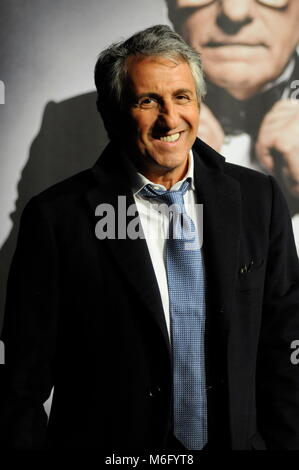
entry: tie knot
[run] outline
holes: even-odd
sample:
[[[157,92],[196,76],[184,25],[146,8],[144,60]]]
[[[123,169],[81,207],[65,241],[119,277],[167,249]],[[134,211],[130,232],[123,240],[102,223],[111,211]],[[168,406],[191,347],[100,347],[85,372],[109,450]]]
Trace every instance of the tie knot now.
[[[175,204],[173,205],[179,206],[182,210],[184,206],[184,201],[183,197],[186,192],[190,186],[190,179],[184,181],[179,189],[171,191],[166,191],[158,189],[154,189],[150,184],[146,185],[140,192],[141,196],[146,198],[156,200],[165,203],[169,206]]]

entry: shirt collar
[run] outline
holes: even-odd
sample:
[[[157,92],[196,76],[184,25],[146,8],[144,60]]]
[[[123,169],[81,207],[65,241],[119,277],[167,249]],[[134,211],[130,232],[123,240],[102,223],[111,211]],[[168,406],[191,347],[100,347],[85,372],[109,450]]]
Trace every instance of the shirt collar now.
[[[155,183],[151,181],[142,174],[136,170],[134,165],[129,158],[126,158],[126,165],[128,173],[130,179],[131,187],[134,196],[142,190],[144,186],[149,185],[153,186],[155,189],[166,190],[166,189],[163,185]],[[169,190],[178,190],[183,182],[187,179],[189,179],[191,184],[190,185],[190,189],[195,190],[194,179],[194,159],[192,149],[190,149],[188,160],[188,169],[186,174],[183,179],[174,184]]]

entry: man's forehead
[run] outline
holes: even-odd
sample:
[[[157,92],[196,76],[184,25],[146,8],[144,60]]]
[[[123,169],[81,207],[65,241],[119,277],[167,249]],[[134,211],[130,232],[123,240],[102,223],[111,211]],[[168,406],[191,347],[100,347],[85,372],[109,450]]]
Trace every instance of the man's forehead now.
[[[193,89],[195,86],[194,80],[190,66],[186,61],[179,59],[178,60],[161,56],[148,56],[138,57],[130,56],[127,65],[127,78],[129,86],[133,87],[133,89],[147,87],[150,85],[153,87],[163,83],[165,87],[165,81],[167,76],[168,84],[181,89],[186,88],[188,83],[190,89],[190,83],[192,83],[191,88]],[[171,74],[169,77],[168,70]],[[174,70],[174,76],[172,73]]]
[[[127,77],[130,78],[131,74],[133,74],[137,67],[140,71],[140,68],[146,69],[144,68],[145,65],[147,70],[151,70],[157,66],[162,66],[168,69],[174,69],[178,66],[184,64],[190,69],[189,64],[180,57],[171,57],[144,55],[137,56],[133,55],[128,57],[126,64],[127,73]],[[146,76],[145,70],[143,72],[144,76]]]

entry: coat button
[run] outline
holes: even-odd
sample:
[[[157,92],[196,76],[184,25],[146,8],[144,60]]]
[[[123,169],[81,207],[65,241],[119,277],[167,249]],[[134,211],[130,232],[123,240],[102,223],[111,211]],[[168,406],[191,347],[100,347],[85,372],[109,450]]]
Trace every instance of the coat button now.
[[[224,308],[218,308],[220,309],[216,311],[216,315],[220,317],[223,316],[223,315],[225,312]]]
[[[154,398],[158,396],[161,392],[161,387],[158,385],[154,385],[154,386],[150,388],[148,392],[148,395],[150,398]]]

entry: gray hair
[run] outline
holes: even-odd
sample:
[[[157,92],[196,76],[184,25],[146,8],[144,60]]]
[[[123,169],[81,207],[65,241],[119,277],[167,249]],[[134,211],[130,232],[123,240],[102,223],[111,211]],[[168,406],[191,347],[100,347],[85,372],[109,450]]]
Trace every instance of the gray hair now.
[[[110,138],[112,139],[117,118],[125,111],[127,76],[127,61],[130,56],[158,56],[174,60],[180,60],[189,64],[195,84],[199,104],[206,91],[200,55],[182,39],[180,35],[175,32],[167,25],[158,25],[148,28],[135,34],[125,41],[121,41],[113,44],[100,53],[95,68],[95,84],[98,92],[97,105],[98,110],[102,117],[107,131]]]

